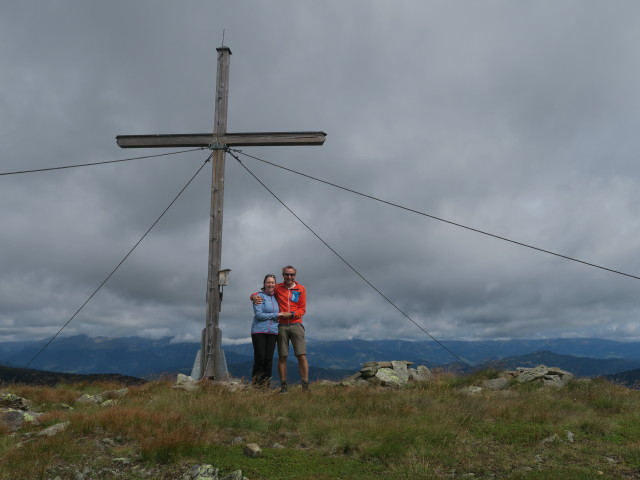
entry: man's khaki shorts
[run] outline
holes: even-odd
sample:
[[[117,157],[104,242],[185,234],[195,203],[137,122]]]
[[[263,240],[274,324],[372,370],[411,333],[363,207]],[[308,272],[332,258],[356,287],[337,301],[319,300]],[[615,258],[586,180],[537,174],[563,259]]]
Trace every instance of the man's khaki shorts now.
[[[277,338],[278,354],[279,357],[284,357],[288,356],[289,342],[293,345],[294,353],[296,355],[305,355],[306,353],[305,331],[304,327],[301,323],[289,324],[291,325],[281,324],[278,325],[278,334]]]

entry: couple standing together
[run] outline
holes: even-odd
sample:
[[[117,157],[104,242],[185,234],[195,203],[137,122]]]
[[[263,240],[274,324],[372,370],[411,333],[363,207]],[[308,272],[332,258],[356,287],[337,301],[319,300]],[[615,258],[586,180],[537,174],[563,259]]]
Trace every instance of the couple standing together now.
[[[302,318],[306,311],[306,289],[301,285],[296,283],[296,269],[291,266],[287,266],[282,269],[283,281],[277,285],[275,275],[269,274],[265,276],[262,290],[249,296],[253,302],[254,318],[252,323],[251,334],[254,351],[253,384],[260,387],[269,387],[272,370],[272,363],[276,342],[278,347],[278,371],[280,379],[280,393],[287,393],[287,363],[289,343],[293,345],[294,353],[298,361],[298,365],[303,391],[309,391],[308,373],[309,369],[306,354],[305,332],[302,323]]]

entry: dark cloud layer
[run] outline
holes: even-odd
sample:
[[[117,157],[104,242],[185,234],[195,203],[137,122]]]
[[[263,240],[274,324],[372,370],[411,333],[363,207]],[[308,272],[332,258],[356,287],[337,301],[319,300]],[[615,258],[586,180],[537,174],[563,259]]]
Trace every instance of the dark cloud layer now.
[[[634,275],[640,275],[636,250],[640,229],[636,208],[640,201],[638,156],[640,8],[636,2],[563,1],[559,2],[299,2],[101,2],[25,0],[0,5],[0,172],[155,155],[157,150],[119,150],[114,139],[120,134],[198,133],[212,130],[217,47],[223,42],[232,49],[228,130],[232,132],[326,130],[329,138],[323,147],[244,148],[246,153],[433,216]],[[399,308],[437,338],[484,338],[589,336],[618,339],[639,339],[637,280],[536,251],[358,196],[243,157],[242,162],[341,256]],[[209,152],[196,152],[101,166],[0,177],[0,341],[41,338],[56,333],[94,291],[200,167]],[[226,342],[247,340],[251,315],[248,297],[266,273],[278,273],[283,265],[294,264],[309,292],[308,334],[312,338],[424,338],[424,334],[361,279],[255,181],[230,155],[226,160],[223,265],[233,270],[224,298],[221,323]],[[172,336],[196,341],[204,324],[210,172],[208,165],[108,283],[64,330],[64,334]]]

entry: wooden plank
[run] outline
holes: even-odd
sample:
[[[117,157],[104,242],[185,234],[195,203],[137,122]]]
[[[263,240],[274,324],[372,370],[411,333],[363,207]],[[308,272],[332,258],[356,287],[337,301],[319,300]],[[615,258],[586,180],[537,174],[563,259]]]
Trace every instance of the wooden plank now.
[[[267,132],[245,133],[228,133],[221,137],[218,142],[230,146],[283,146],[298,145],[302,146],[313,145],[322,145],[326,139],[326,133],[319,131],[314,132]],[[121,135],[116,137],[117,143],[121,148],[196,147],[206,147],[215,142],[215,134],[169,134],[147,135]]]

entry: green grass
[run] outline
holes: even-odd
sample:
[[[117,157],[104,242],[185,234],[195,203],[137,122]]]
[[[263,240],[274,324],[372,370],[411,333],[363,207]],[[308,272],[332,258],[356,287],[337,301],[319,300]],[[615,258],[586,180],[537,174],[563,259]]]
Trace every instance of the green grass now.
[[[74,404],[74,410],[55,409],[55,403],[71,403],[83,394],[121,387],[114,385],[62,385],[54,388],[11,386],[8,390],[33,401],[35,411],[45,411],[41,426],[25,427],[18,434],[0,433],[0,479],[75,479],[75,470],[89,469],[96,478],[133,479],[143,478],[168,479],[181,478],[192,464],[212,464],[226,474],[239,469],[250,479],[415,479],[486,478],[541,479],[640,478],[640,392],[601,381],[575,381],[563,388],[540,388],[514,383],[506,390],[471,394],[460,392],[461,387],[478,384],[496,372],[481,372],[468,377],[439,374],[432,382],[411,385],[403,389],[359,388],[313,385],[310,396],[293,387],[287,395],[259,392],[249,389],[231,392],[216,384],[205,384],[195,393],[172,388],[169,383],[154,382],[132,388],[117,406],[106,408],[91,404]],[[31,435],[42,427],[69,420],[69,428],[53,438]],[[250,442],[259,443],[264,453],[259,459],[243,456],[243,445]],[[118,456],[131,462],[124,468],[116,462]],[[576,436],[572,443],[567,438],[568,430]]]

